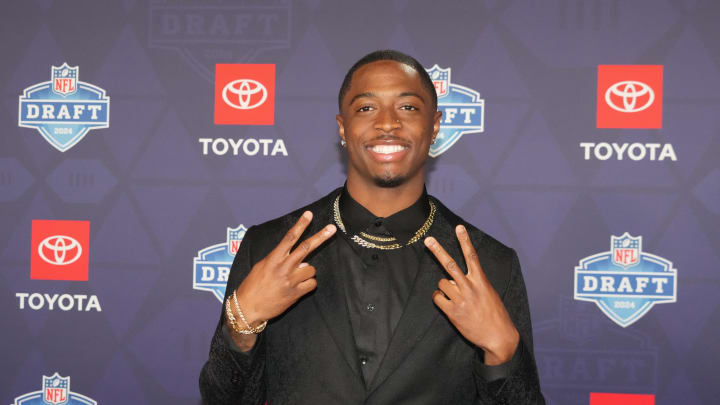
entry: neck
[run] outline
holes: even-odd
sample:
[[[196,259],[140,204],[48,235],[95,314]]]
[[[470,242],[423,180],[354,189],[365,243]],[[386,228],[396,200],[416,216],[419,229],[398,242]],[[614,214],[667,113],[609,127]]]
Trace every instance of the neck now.
[[[396,187],[386,188],[360,181],[349,173],[347,180],[347,188],[352,198],[373,214],[379,217],[387,217],[408,207],[415,203],[422,194],[424,187],[424,176],[419,176],[418,180],[412,181],[408,181]]]

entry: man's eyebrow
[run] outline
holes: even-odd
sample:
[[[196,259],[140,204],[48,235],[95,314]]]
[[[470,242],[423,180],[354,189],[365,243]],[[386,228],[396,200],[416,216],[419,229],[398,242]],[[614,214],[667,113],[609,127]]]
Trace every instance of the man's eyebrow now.
[[[354,96],[349,102],[350,105],[354,103],[353,102],[359,98],[368,97],[373,97],[377,96],[373,93],[371,92],[366,92],[364,93],[360,93]]]
[[[371,92],[363,92],[365,93],[360,93],[352,97],[350,101],[349,102],[350,106],[353,102],[359,98],[367,97],[371,98],[376,97],[376,94]],[[414,97],[419,98],[424,104],[425,100],[420,94],[413,92],[403,92],[399,94],[399,97]]]
[[[424,104],[425,100],[420,94],[412,92],[404,92],[400,94],[400,97],[409,97],[407,96],[415,97],[419,98]]]

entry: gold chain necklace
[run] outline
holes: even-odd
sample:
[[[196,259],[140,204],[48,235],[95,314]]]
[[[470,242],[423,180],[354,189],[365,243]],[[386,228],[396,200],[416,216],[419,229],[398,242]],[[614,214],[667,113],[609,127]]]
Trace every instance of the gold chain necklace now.
[[[383,242],[391,242],[396,240],[396,238],[394,237],[381,237],[369,234],[365,232],[360,232],[360,235],[364,238],[376,241]]]
[[[436,210],[435,204],[429,199],[430,209],[429,216],[421,227],[414,235],[404,246],[408,246],[420,240],[427,232],[433,223]],[[403,245],[396,243],[381,245],[374,243],[362,238],[357,234],[351,236],[351,240],[363,247],[385,250],[390,250],[402,248]],[[340,215],[339,205],[340,195],[338,195],[333,204],[333,216],[336,224],[344,234],[348,234]],[[380,242],[389,242],[397,240],[393,237],[385,238],[370,235],[364,232],[359,233],[366,238]]]

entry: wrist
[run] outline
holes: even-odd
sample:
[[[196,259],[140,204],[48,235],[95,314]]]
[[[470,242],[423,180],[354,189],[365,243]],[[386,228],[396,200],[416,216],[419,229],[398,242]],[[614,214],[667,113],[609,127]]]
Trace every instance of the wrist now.
[[[234,332],[245,335],[254,334],[258,334],[264,330],[267,325],[267,321],[263,321],[256,325],[251,325],[239,303],[235,290],[232,295],[226,300],[225,305],[226,320]]]
[[[489,366],[499,365],[507,362],[511,360],[517,349],[519,342],[519,333],[514,328],[512,338],[501,341],[499,344],[491,348],[483,348],[484,352],[484,363]]]
[[[255,306],[250,303],[243,297],[237,292],[237,302],[239,307],[243,314],[245,319],[249,325],[253,327],[257,327],[265,321],[261,314],[259,314]],[[234,307],[236,310],[237,313],[237,308]]]

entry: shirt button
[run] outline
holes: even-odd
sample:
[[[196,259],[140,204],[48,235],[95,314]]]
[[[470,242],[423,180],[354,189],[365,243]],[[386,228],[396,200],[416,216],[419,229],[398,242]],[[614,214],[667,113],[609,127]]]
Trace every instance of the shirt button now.
[[[374,224],[377,228],[378,227],[382,226],[382,221],[381,219],[377,219]]]
[[[369,312],[374,312],[374,311],[376,308],[375,304],[371,304],[373,303],[366,305],[366,310]]]
[[[379,257],[377,254],[372,254],[372,257],[371,255],[372,260],[376,260],[377,261]]]
[[[369,359],[365,356],[361,356],[359,359],[361,364],[364,365],[366,365],[368,363]]]

